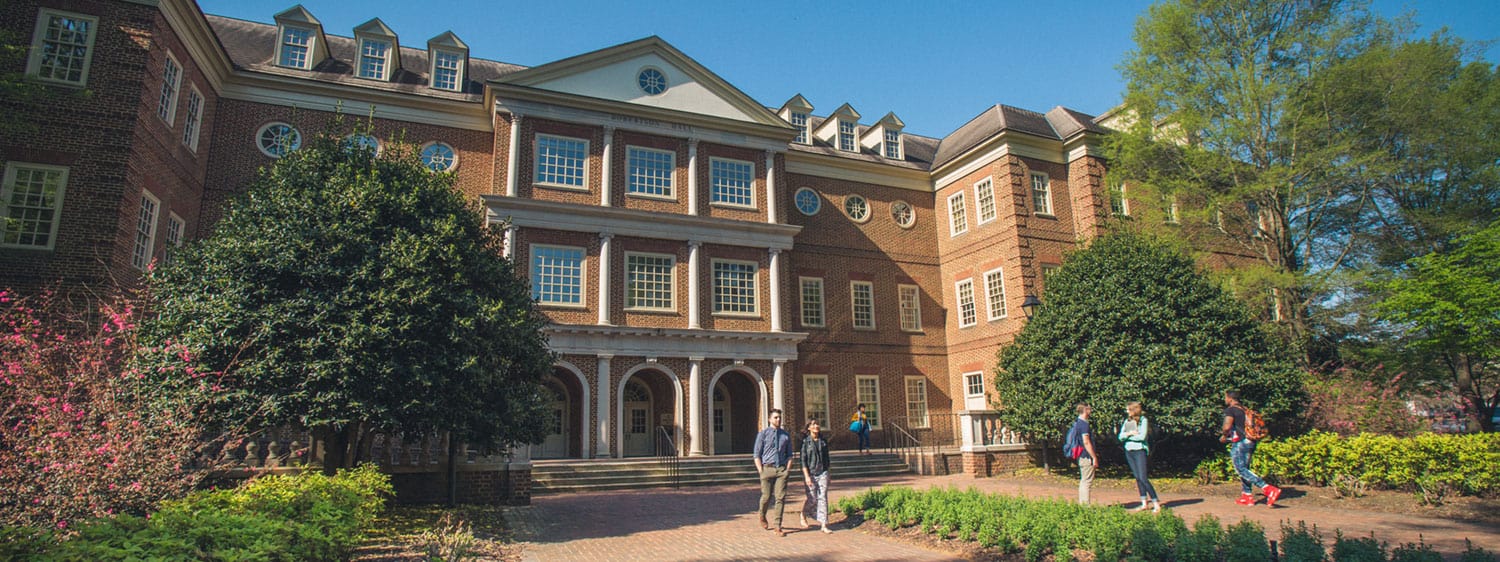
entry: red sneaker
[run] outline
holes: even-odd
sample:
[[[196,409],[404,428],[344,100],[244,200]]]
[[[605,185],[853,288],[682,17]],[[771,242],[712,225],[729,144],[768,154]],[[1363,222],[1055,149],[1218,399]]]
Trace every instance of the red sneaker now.
[[[1239,505],[1253,505],[1255,502],[1253,494],[1242,494],[1239,499],[1237,499],[1235,503]]]
[[[1263,492],[1266,498],[1267,506],[1273,508],[1277,500],[1281,497],[1283,490],[1275,486],[1268,485],[1263,488]]]

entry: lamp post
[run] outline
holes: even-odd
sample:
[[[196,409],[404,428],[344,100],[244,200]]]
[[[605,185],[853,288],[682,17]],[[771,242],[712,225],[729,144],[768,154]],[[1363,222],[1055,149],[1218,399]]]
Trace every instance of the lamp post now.
[[[1041,300],[1036,295],[1026,295],[1021,306],[1027,319],[1030,320],[1033,315],[1034,309],[1041,304]]]

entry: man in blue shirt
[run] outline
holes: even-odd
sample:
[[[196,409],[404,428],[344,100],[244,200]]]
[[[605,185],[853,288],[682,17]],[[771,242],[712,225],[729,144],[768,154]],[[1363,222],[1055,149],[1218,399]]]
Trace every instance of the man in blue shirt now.
[[[1072,434],[1070,440],[1082,448],[1082,452],[1077,459],[1080,469],[1079,503],[1085,505],[1090,504],[1090,494],[1097,464],[1097,458],[1091,433],[1091,428],[1088,420],[1092,409],[1087,403],[1078,403],[1075,409],[1078,416],[1070,430]]]
[[[758,513],[760,523],[764,529],[772,529],[767,520],[767,513],[774,497],[774,529],[778,536],[785,536],[782,526],[787,481],[789,470],[789,463],[792,457],[792,444],[790,434],[782,428],[782,413],[780,409],[772,409],[769,413],[769,426],[761,431],[757,436],[754,443],[754,463],[761,482],[761,494]]]

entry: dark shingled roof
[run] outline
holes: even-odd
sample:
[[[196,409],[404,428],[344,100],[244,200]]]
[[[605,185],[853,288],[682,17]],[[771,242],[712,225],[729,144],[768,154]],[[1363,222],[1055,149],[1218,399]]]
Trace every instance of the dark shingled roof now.
[[[931,170],[933,156],[938,146],[938,139],[902,132],[904,159],[899,160],[887,158],[873,150],[860,147],[858,152],[843,151],[828,143],[815,137],[810,138],[811,144],[789,143],[790,149],[795,151],[832,156],[925,171]],[[827,117],[809,116],[809,131],[815,130],[825,121]],[[856,131],[856,138],[862,137],[870,127],[859,125]]]
[[[421,43],[423,48],[400,47],[401,66],[387,82],[356,77],[352,71],[358,42],[353,38],[327,34],[329,58],[319,63],[311,70],[290,69],[275,65],[272,59],[277,41],[277,26],[207,14],[207,20],[220,41],[236,69],[292,77],[461,101],[482,102],[485,81],[527,68],[523,66],[469,57],[467,81],[461,93],[430,88],[427,74],[429,63],[425,40]]]
[[[1104,132],[1093,120],[1091,116],[1059,106],[1045,114],[1005,105],[995,105],[977,116],[944,138],[934,154],[933,168],[949,162],[1003,131],[1015,131],[1053,140],[1065,140],[1083,131]]]

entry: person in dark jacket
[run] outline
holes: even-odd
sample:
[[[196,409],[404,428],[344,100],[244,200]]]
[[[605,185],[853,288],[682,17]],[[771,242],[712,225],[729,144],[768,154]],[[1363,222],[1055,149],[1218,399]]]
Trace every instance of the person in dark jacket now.
[[[830,459],[828,445],[821,433],[819,421],[815,418],[808,418],[801,446],[801,467],[807,491],[806,499],[801,515],[801,524],[804,529],[809,528],[808,518],[813,516],[820,525],[823,533],[832,533],[828,526],[828,491]]]

